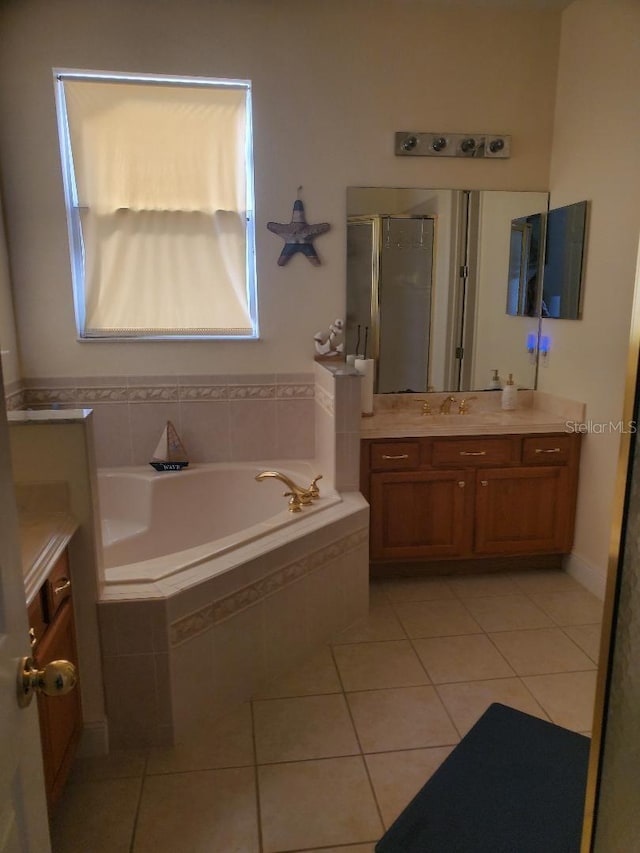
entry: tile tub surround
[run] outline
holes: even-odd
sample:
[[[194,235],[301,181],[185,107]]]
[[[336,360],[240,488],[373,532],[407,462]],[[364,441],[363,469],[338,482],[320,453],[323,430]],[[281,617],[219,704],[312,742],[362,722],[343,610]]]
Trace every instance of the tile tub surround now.
[[[238,461],[275,458],[311,458],[314,454],[314,414],[315,378],[313,372],[288,374],[76,377],[26,379],[20,394],[21,405],[28,408],[89,407],[93,409],[98,467],[145,464],[152,454],[167,420],[173,421],[193,462]]]
[[[223,375],[75,377],[27,379],[11,398],[13,408],[41,409],[83,407],[93,409],[97,467],[112,467],[145,464],[153,452],[166,421],[171,420],[177,429],[193,462],[251,461],[257,459],[317,459],[324,471],[325,483],[341,492],[359,489],[360,374],[345,365],[328,365],[315,362],[313,373],[267,374],[227,376]]]
[[[331,364],[316,362],[315,367],[315,456],[331,486],[341,492],[359,490],[359,457],[361,422],[361,375],[343,363]]]
[[[7,411],[15,411],[21,409],[24,403],[24,399],[23,384],[21,380],[17,380],[6,384],[4,389],[5,397],[5,404]]]
[[[201,565],[161,582],[149,584],[107,584],[98,605],[111,748],[166,744],[183,737],[194,725],[215,719],[262,688],[264,684],[291,668],[337,632],[360,618],[368,608],[368,505],[358,493],[344,494],[342,503],[217,559],[218,573],[212,576],[211,566]]]
[[[298,522],[295,533],[281,532],[269,553],[249,548],[244,554],[225,555],[214,579],[200,565],[176,582],[124,588],[101,584],[98,609],[111,748],[139,743],[168,743],[179,725],[188,726],[192,714],[221,712],[231,702],[249,694],[263,678],[269,678],[325,639],[329,632],[354,620],[365,606],[368,571],[368,506],[359,494],[344,494],[358,485],[359,377],[352,374],[338,375],[316,366],[316,372],[256,376],[114,377],[27,380],[24,403],[31,411],[15,412],[16,419],[65,421],[77,404],[93,411],[97,465],[108,467],[147,461],[168,418],[176,425],[194,461],[233,461],[312,458],[318,443],[324,452],[316,460],[328,486],[340,489],[344,502],[316,522],[309,519]],[[204,627],[172,646],[169,627],[188,616],[192,624]],[[202,664],[216,681],[216,688],[206,701],[198,693],[202,680],[197,650],[203,651]],[[233,613],[221,613],[235,595],[251,589],[244,605],[231,604]],[[187,689],[179,688],[176,673],[186,673]],[[319,410],[327,417],[319,427]]]

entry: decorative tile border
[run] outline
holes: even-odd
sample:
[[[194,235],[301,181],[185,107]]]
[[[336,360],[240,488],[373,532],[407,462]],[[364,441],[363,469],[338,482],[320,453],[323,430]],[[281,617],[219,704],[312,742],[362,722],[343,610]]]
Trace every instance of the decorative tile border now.
[[[129,387],[127,390],[127,398],[129,402],[172,402],[178,400],[178,387],[177,386],[147,386]]]
[[[231,400],[264,399],[271,399],[276,397],[276,386],[272,384],[264,385],[256,384],[254,385],[232,385],[228,386],[229,398]]]
[[[316,383],[315,390],[315,399],[323,410],[333,417],[335,416],[335,398],[331,395],[320,385]]]
[[[112,382],[108,385],[100,385],[96,379],[95,384],[85,384],[81,381],[67,378],[58,385],[51,379],[29,380],[29,387],[7,397],[7,406],[16,409],[28,406],[35,407],[99,403],[143,403],[283,399],[313,399],[315,391],[314,384],[304,381],[297,383],[289,380],[282,383],[227,383],[221,378],[212,377],[212,383],[197,382],[192,385],[186,384],[182,378],[180,383],[172,384],[166,382],[154,383],[153,377],[149,377],[149,384],[128,385],[127,377],[122,377],[121,382]]]
[[[26,388],[24,391],[24,405],[46,407],[58,404],[73,404],[76,400],[76,389],[67,387],[61,388]]]
[[[8,394],[5,398],[6,411],[17,411],[23,408],[24,404],[24,389],[19,389]]]
[[[214,385],[210,386],[202,385],[179,385],[178,392],[180,401],[186,401],[190,402],[197,401],[216,401],[228,399],[228,393],[227,386],[223,385]]]
[[[321,567],[365,544],[369,536],[368,528],[363,528],[336,541],[277,570],[271,574],[194,612],[171,623],[169,629],[170,646],[176,646],[208,630],[217,624],[237,614]]]
[[[80,387],[75,390],[75,402],[89,403],[108,402],[126,402],[127,398],[127,393],[126,388],[122,387]]]
[[[315,395],[315,385],[311,383],[309,384],[291,384],[277,385],[277,397],[280,399],[312,399]]]

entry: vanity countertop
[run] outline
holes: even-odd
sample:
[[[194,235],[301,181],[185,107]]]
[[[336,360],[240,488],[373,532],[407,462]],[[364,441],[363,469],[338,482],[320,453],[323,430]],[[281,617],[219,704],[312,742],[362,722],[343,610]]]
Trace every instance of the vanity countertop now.
[[[67,512],[28,512],[19,514],[19,531],[22,565],[27,603],[29,605],[51,569],[68,544],[78,527],[77,521]]]
[[[42,424],[81,423],[87,420],[92,414],[92,409],[49,409],[33,410],[30,409],[26,410],[18,410],[7,412],[7,417],[9,424]]]
[[[483,435],[570,432],[578,432],[584,420],[584,404],[537,391],[519,391],[518,409],[511,411],[504,411],[499,407],[500,395],[493,392],[480,392],[476,395],[460,393],[455,395],[455,402],[451,404],[452,414],[438,414],[439,403],[448,396],[444,394],[396,395],[386,400],[377,400],[373,416],[361,418],[360,434],[362,438],[393,438],[427,436]],[[469,401],[470,413],[461,415],[457,413],[458,403],[465,398]],[[430,402],[433,414],[421,414],[422,404],[426,399]]]

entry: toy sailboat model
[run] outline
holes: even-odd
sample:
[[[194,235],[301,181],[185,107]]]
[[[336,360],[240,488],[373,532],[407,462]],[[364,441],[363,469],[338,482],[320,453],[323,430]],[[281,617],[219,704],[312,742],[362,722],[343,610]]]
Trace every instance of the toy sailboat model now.
[[[180,470],[189,464],[186,451],[181,441],[175,428],[171,422],[168,420],[154,453],[152,459],[149,464],[157,471],[173,471]]]

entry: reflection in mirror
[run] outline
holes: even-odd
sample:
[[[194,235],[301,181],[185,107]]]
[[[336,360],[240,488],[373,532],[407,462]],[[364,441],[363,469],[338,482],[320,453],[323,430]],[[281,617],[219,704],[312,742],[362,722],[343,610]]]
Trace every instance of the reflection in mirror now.
[[[587,201],[577,203],[550,210],[547,219],[547,232],[541,313],[543,317],[565,319],[580,319],[581,290],[586,223]]]
[[[353,187],[347,189],[347,300],[346,353],[362,355],[366,333],[369,357],[377,359],[376,393],[476,390],[490,389],[494,370],[504,379],[511,372],[520,388],[534,388],[537,367],[527,348],[528,337],[538,335],[538,317],[512,317],[505,313],[504,282],[509,270],[511,220],[547,212],[547,193],[395,188]]]
[[[508,282],[507,297],[507,313],[513,316],[525,316],[534,317],[539,315],[540,258],[542,225],[542,214],[534,214],[530,216],[512,219],[511,226]]]

